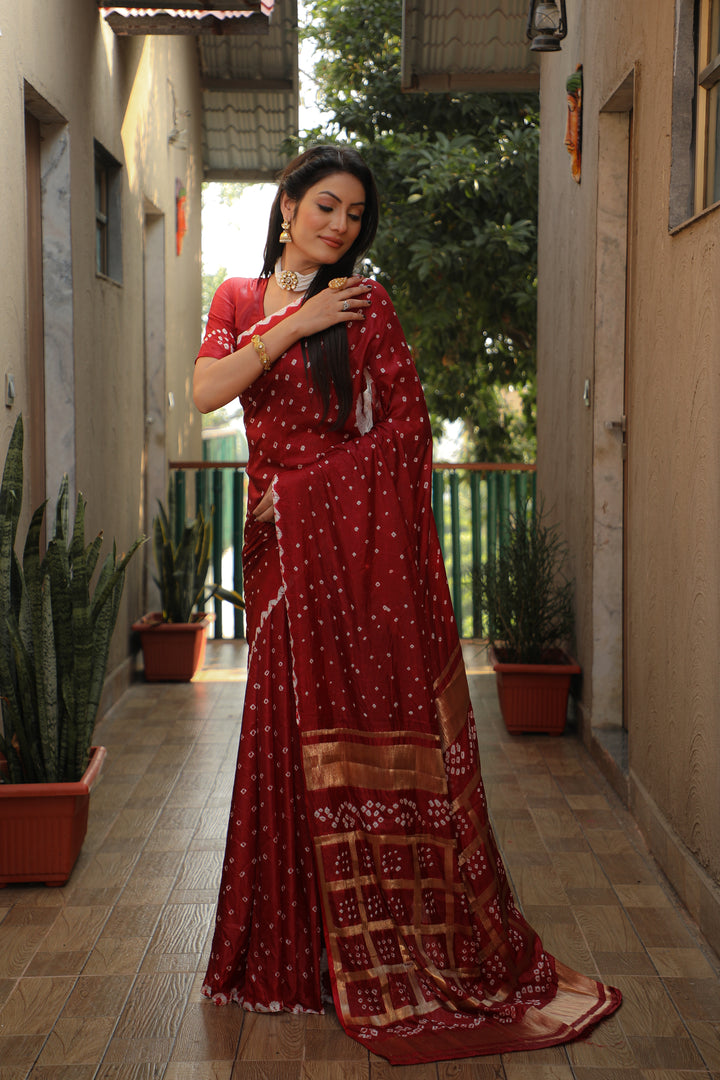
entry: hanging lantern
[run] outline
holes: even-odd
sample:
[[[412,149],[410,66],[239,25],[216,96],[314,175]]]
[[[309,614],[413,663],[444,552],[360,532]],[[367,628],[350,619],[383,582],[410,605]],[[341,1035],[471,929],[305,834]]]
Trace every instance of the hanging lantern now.
[[[559,0],[559,5],[553,0],[531,0],[526,34],[531,42],[531,51],[559,51],[561,47],[560,43],[567,33],[567,24],[565,0]]]

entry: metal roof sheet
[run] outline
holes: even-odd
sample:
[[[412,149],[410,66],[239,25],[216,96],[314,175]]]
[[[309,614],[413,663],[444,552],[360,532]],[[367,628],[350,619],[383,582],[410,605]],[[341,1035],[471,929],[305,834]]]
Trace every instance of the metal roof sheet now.
[[[446,91],[451,90],[526,90],[539,88],[539,66],[536,54],[531,52],[525,35],[529,0],[403,0],[402,67],[402,86],[404,90]]]
[[[192,33],[196,36],[202,96],[203,175],[206,180],[273,180],[286,161],[280,150],[285,139],[297,133],[299,94],[297,0],[226,0],[220,9],[211,3],[175,4],[160,8],[136,8],[122,5],[100,6],[105,17],[117,34],[168,33]]]
[[[297,0],[280,0],[273,11],[267,34],[254,40],[253,35],[233,36],[202,34],[197,38],[203,103],[203,161],[205,178],[211,180],[272,180],[286,161],[280,149],[284,139],[297,132],[299,103]]]
[[[197,34],[204,30],[225,34],[255,32],[262,32],[273,5],[273,0],[243,0],[237,7],[220,9],[209,3],[200,8],[196,3],[192,8],[185,5],[154,7],[142,7],[122,5],[101,5],[100,9],[105,19],[117,35]]]
[[[233,15],[240,11],[251,9],[260,10],[261,0],[225,0],[220,4],[215,0],[173,0],[162,5],[157,5],[152,7],[135,4],[110,4],[102,0],[98,0],[98,6],[102,9],[107,10],[143,12],[148,13],[160,11],[186,13],[192,17],[201,13],[214,12]],[[272,7],[272,0],[270,0],[270,7]]]

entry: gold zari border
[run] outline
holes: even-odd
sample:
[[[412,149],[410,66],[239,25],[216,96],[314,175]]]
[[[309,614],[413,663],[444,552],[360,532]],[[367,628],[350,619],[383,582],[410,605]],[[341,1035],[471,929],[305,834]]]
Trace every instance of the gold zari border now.
[[[441,754],[438,748],[419,747],[408,743],[398,746],[375,747],[354,742],[337,742],[302,746],[306,785],[308,790],[342,787],[394,791],[420,788],[434,794],[445,793],[448,787]]]
[[[454,743],[466,725],[470,706],[470,697],[466,673],[459,645],[454,652],[445,670],[435,683],[436,695],[436,710],[440,726],[443,750]],[[445,683],[444,689],[438,692],[438,687]]]

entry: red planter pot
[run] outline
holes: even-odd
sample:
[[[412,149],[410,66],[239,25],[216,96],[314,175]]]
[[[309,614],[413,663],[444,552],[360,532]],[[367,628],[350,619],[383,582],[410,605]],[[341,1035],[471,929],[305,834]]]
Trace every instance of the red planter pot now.
[[[512,733],[544,733],[561,736],[565,726],[571,677],[581,673],[581,667],[562,650],[554,650],[549,657],[551,662],[543,664],[517,664],[504,661],[501,649],[497,650],[491,649],[491,659],[496,676],[496,682],[500,707],[507,730]]]
[[[139,634],[144,657],[145,678],[149,681],[190,681],[204,663],[206,644],[209,626],[214,619],[214,614],[206,612],[190,623],[163,623],[161,613],[153,611],[134,624],[132,629]]]
[[[105,747],[92,747],[90,764],[79,782],[69,783],[0,784],[0,888],[12,883],[39,882],[54,886],[62,885],[68,880],[80,852],[87,830],[90,791],[100,775],[106,754]]]

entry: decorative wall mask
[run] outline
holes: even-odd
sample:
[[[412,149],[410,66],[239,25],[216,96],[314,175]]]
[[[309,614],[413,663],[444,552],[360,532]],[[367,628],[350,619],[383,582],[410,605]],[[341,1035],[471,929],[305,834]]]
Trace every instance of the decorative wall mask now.
[[[185,186],[180,179],[176,179],[176,252],[178,256],[181,254],[183,240],[187,230],[187,195]]]
[[[583,64],[578,64],[576,70],[568,79],[566,85],[568,112],[565,140],[565,145],[571,157],[572,177],[579,184],[581,180],[582,134],[582,103],[583,81]]]

